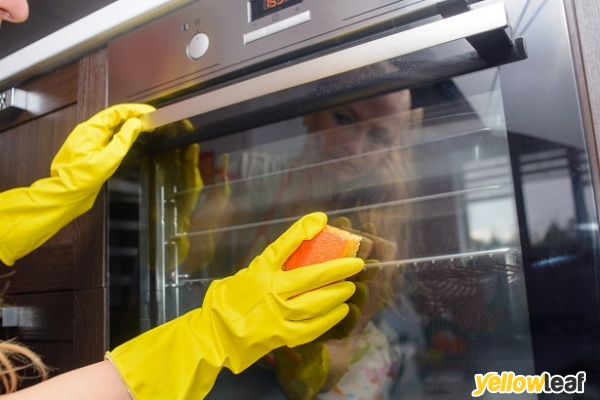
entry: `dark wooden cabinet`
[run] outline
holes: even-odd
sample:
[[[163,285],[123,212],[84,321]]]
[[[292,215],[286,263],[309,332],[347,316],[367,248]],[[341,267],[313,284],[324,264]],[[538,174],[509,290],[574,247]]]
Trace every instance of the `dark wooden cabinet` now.
[[[103,189],[91,210],[65,227],[41,247],[20,260],[12,268],[0,264],[0,288],[8,285],[3,297],[4,305],[12,307],[3,318],[3,330],[2,339],[16,338],[40,354],[48,365],[54,368],[53,375],[102,360],[107,347],[107,294],[105,261],[106,247],[106,193]],[[68,135],[76,125],[106,107],[106,51],[100,50],[83,57],[79,60],[19,86],[28,93],[28,110],[0,121],[0,191],[26,186],[49,175],[51,161]]]

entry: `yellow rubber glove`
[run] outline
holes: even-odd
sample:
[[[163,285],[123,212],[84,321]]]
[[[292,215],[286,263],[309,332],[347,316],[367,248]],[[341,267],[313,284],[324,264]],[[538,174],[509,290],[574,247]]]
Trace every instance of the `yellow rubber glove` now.
[[[324,228],[328,217],[323,213],[314,213],[301,218],[251,262],[250,266],[227,278],[213,282],[207,291],[202,307],[154,329],[118,347],[107,355],[136,399],[203,399],[211,389],[222,367],[226,367],[237,374],[274,349],[285,345],[293,347],[312,341],[341,321],[348,312],[348,305],[343,303],[354,294],[355,284],[343,280],[363,269],[364,262],[357,258],[346,258],[288,271],[282,269],[283,264],[303,240],[309,240]]]
[[[369,264],[378,265],[380,261],[373,259],[367,259],[363,270],[347,279],[355,283],[357,290],[349,301],[350,311],[347,317],[332,329],[312,342],[294,348],[280,347],[273,352],[276,368],[276,374],[281,387],[290,400],[310,400],[319,392],[331,389],[345,374],[355,341],[365,328],[373,314],[385,303],[383,299],[389,299],[391,287],[387,281],[391,277],[379,267],[369,267]],[[357,229],[352,229],[351,221],[343,216],[330,221],[330,225],[345,229],[368,238],[374,242],[373,254],[391,255],[389,248],[396,249],[394,244],[377,236],[376,227],[371,223],[365,223]]]
[[[123,104],[106,109],[75,128],[60,149],[51,166],[50,177],[36,181],[30,187],[13,189],[0,193],[0,260],[7,265],[13,265],[15,261],[37,248],[71,221],[91,208],[103,184],[115,171],[140,132],[142,123],[136,117],[154,110],[151,106],[139,104]]]
[[[369,292],[366,284],[357,279],[358,276],[363,276],[362,271],[348,279],[355,283],[356,290],[353,296],[345,303],[349,305],[349,313],[342,321],[312,342],[292,348],[285,346],[274,350],[273,355],[276,367],[276,374],[282,388],[290,400],[310,400],[320,391],[332,374],[330,357],[326,343],[333,341],[344,341],[355,330],[357,325],[361,320],[361,312],[367,301]]]

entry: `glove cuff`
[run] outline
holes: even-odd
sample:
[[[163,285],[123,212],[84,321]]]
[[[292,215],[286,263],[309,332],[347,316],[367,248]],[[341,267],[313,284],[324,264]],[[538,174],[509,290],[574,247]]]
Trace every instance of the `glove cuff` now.
[[[202,309],[197,309],[165,324],[159,326],[119,346],[112,351],[106,353],[135,399],[141,400],[150,399],[162,400],[173,399],[202,399],[209,393],[223,365],[223,359],[215,349],[218,345],[218,339],[213,338],[211,324],[202,318]]]
[[[127,384],[127,383],[121,374],[119,370],[113,361],[114,360],[110,357],[110,353],[107,351],[105,355],[104,359],[110,362],[113,367],[116,370],[120,377],[123,383],[124,383],[131,398],[135,400],[137,399],[136,397]]]

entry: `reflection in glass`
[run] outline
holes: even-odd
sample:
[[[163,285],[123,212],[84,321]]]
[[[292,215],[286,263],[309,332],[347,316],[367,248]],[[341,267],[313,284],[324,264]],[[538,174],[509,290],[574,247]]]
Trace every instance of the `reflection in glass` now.
[[[223,371],[212,393],[219,398],[247,398],[249,391],[258,399],[297,398],[335,399],[350,398],[422,398],[471,395],[474,373],[509,370],[519,374],[533,374],[525,290],[507,136],[499,90],[472,93],[445,82],[455,93],[453,100],[432,101],[427,90],[404,90],[345,104],[295,118],[156,155],[153,162],[156,174],[154,227],[163,245],[155,249],[156,267],[165,290],[158,294],[162,320],[169,320],[199,305],[211,280],[231,275],[245,266],[295,220],[310,211],[325,211],[331,224],[359,232],[374,243],[365,272],[357,278],[366,284],[370,294],[355,328],[334,339],[311,343],[294,349],[280,348],[237,377]],[[495,71],[469,75],[469,80],[488,79]]]

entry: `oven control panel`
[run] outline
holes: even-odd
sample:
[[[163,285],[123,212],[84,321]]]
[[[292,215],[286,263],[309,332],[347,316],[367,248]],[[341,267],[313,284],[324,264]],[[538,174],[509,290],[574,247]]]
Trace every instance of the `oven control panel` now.
[[[108,46],[109,62],[109,104],[124,102],[146,102],[175,96],[186,89],[207,86],[228,74],[238,79],[249,73],[257,73],[259,69],[287,62],[299,55],[305,56],[316,50],[321,50],[345,43],[350,38],[356,38],[364,33],[402,26],[437,15],[436,0],[373,0],[367,1],[319,0],[199,0],[110,42]]]

